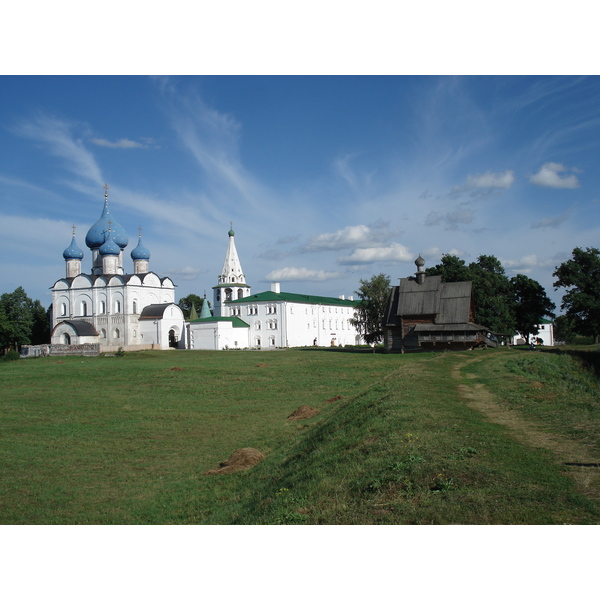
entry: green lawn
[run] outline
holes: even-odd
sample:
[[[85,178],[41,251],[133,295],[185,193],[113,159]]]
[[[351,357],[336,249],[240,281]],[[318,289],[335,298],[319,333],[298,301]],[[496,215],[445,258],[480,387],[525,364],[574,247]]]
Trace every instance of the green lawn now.
[[[138,352],[121,357],[28,359],[0,364],[0,524],[206,524],[305,523],[309,524],[494,523],[599,523],[600,503],[579,491],[555,453],[523,443],[468,404],[458,387],[478,380],[499,395],[497,401],[559,433],[598,448],[598,410],[597,379],[567,356],[506,350],[463,353],[400,355],[315,349],[281,351],[181,352]],[[238,448],[255,447],[267,458],[250,470],[228,475],[204,475]],[[516,391],[531,368],[545,368],[548,355],[557,361],[556,372],[546,372],[544,412],[530,409],[535,399]],[[288,421],[287,417],[301,404],[318,408],[320,414],[308,420]],[[563,373],[571,369],[581,385],[575,389],[565,388]],[[566,397],[579,408],[565,407]],[[344,397],[330,404],[325,401],[336,396]]]

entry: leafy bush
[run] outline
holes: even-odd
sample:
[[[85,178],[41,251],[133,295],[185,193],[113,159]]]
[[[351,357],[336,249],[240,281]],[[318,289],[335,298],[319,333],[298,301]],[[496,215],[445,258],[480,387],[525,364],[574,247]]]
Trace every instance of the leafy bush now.
[[[20,358],[20,353],[13,349],[11,349],[3,358],[4,361],[12,361],[19,360]]]

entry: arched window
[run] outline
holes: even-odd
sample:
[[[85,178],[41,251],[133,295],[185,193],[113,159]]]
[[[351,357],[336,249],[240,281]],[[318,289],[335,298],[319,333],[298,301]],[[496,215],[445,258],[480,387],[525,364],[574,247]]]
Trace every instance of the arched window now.
[[[231,301],[232,299],[232,290],[231,288],[227,288],[225,291],[226,297],[226,301]]]
[[[120,300],[116,300],[115,303],[115,312],[117,313],[121,313],[121,302]]]
[[[62,343],[68,345],[72,344],[71,343],[71,339],[69,334],[67,333],[63,333],[62,338]]]
[[[242,289],[238,289],[238,294],[237,292],[238,299],[242,299],[243,297],[243,291]]]
[[[138,310],[138,305],[137,300],[133,300],[133,314],[137,314]]]
[[[114,337],[115,339],[119,339],[120,337],[120,331],[117,327],[114,331]]]
[[[100,333],[102,338],[106,339],[106,331],[105,329],[101,329]]]
[[[100,314],[106,314],[106,303],[103,299],[100,303]]]
[[[81,312],[82,316],[88,316],[88,308],[87,303],[85,300],[81,302]]]
[[[67,307],[65,303],[63,302],[61,305],[60,309],[61,313],[61,316],[66,316],[67,312]]]

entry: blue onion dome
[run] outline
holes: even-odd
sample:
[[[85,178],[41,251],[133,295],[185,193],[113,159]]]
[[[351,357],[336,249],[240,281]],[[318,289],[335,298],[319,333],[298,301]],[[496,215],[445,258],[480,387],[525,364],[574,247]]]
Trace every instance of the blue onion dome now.
[[[100,219],[91,227],[86,236],[85,243],[92,250],[100,248],[105,242],[110,223],[111,236],[116,244],[123,250],[128,244],[128,236],[124,228],[111,217],[108,206],[108,194],[105,192],[105,201],[103,210]]]
[[[78,247],[75,240],[75,236],[73,235],[70,246],[63,252],[63,256],[65,260],[74,259],[82,260],[84,258],[84,254],[82,250]]]
[[[109,229],[107,240],[100,246],[99,250],[100,256],[110,255],[114,255],[119,256],[121,249],[118,244],[114,241],[113,236],[113,231]]]
[[[138,245],[132,250],[131,255],[132,260],[150,260],[150,253],[148,249],[143,245],[141,235],[139,237]]]

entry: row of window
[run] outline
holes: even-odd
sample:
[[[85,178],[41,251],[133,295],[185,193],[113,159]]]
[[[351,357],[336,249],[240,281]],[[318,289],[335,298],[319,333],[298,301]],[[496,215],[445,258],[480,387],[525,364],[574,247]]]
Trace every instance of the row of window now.
[[[276,330],[278,329],[278,324],[277,319],[266,320],[266,327],[267,329]],[[260,331],[262,326],[260,321],[256,321],[255,324],[255,329]]]
[[[76,316],[92,316],[92,311],[89,301],[82,300],[78,306],[79,310]],[[122,304],[120,300],[116,300],[114,303],[114,314],[120,314],[122,311]],[[67,304],[64,301],[60,306],[60,312],[61,316],[67,316],[68,312]],[[98,314],[107,314],[106,305],[106,301],[100,301],[99,310]],[[137,300],[134,300],[132,306],[132,314],[138,314],[138,304]]]

